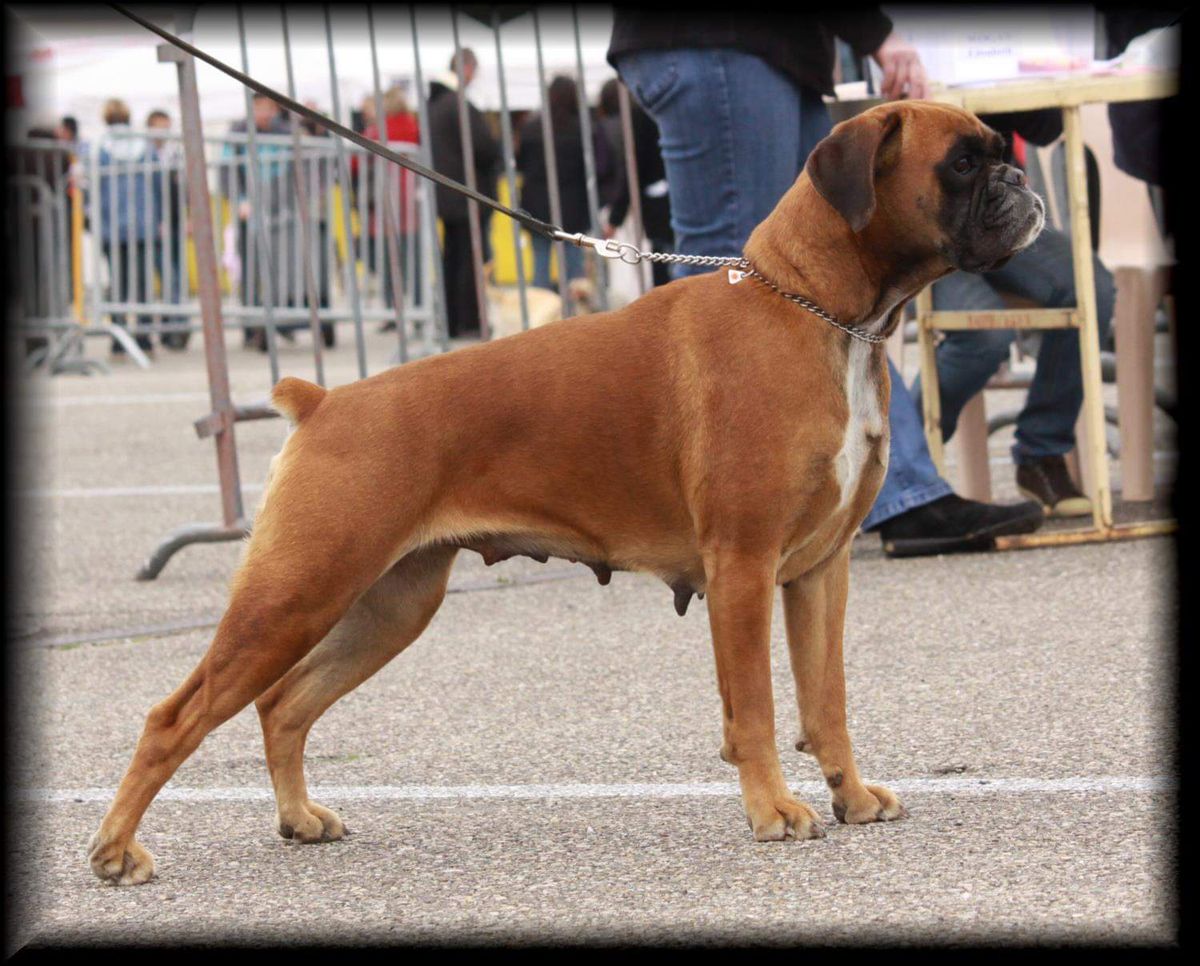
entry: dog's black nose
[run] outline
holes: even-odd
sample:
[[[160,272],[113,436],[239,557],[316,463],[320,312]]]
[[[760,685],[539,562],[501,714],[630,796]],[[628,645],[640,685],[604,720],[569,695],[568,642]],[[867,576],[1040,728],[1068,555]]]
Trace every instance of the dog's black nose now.
[[[1021,169],[1008,165],[1004,165],[1000,171],[1000,178],[1004,183],[1013,185],[1019,187],[1025,187],[1027,184],[1027,179],[1025,174]]]

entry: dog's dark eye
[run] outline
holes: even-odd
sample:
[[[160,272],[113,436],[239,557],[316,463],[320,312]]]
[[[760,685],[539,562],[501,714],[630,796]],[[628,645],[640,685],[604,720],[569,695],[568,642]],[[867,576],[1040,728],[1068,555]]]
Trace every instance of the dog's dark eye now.
[[[953,166],[954,171],[960,174],[967,174],[975,167],[974,160],[969,156],[963,156],[956,161]]]

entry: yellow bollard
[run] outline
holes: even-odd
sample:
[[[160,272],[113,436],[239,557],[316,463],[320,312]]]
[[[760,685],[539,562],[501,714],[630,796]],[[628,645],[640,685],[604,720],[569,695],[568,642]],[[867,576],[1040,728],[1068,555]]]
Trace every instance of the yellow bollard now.
[[[509,217],[495,213],[491,219],[490,230],[490,238],[493,255],[492,278],[496,285],[517,285],[518,281],[516,271],[517,258],[513,248],[513,237]],[[532,280],[533,270],[532,248],[529,242],[529,232],[521,230],[521,262],[526,281]],[[504,205],[511,207],[506,179],[499,179],[497,200]],[[552,256],[552,271],[555,264],[554,260],[556,256]]]

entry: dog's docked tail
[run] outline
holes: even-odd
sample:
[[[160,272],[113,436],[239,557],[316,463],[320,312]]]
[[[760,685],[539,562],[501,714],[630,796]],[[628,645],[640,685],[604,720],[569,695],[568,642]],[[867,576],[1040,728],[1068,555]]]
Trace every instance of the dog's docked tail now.
[[[327,389],[299,378],[288,376],[281,379],[271,392],[271,402],[274,408],[297,426],[303,422],[315,411],[327,394]]]

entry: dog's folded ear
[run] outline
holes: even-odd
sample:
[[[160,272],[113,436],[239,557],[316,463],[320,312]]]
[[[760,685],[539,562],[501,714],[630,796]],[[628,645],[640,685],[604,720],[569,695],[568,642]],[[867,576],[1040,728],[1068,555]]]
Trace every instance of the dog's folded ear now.
[[[818,193],[842,216],[856,233],[862,231],[870,221],[876,206],[874,183],[883,145],[900,129],[900,111],[892,111],[884,114],[868,113],[840,123],[810,154],[805,169]]]

